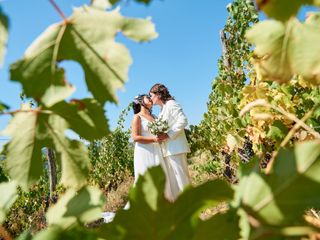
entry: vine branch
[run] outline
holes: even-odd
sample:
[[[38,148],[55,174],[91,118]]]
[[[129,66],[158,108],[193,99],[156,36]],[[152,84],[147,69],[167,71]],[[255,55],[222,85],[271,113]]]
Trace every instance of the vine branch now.
[[[68,21],[62,10],[60,8],[56,3],[54,0],[49,0],[49,1],[58,13],[62,18],[63,19],[66,24]]]
[[[263,106],[269,108],[271,108],[279,112],[290,120],[291,120],[299,124],[299,126],[300,126],[306,130],[315,137],[315,138],[320,139],[320,134],[306,124],[301,120],[294,115],[284,110],[283,108],[275,106],[267,102],[266,100],[262,99],[258,99],[248,104],[241,110],[240,115],[241,116],[243,116],[246,112],[250,111],[253,107],[259,106]]]

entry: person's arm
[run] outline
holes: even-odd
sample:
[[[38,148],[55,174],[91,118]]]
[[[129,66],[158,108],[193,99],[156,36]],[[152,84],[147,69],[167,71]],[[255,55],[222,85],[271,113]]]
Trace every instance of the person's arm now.
[[[170,139],[175,139],[185,128],[188,124],[188,120],[181,107],[178,103],[174,101],[170,107],[169,112],[170,110],[171,117],[172,115],[175,119],[175,122],[171,127],[167,134],[168,135]]]
[[[141,124],[141,120],[139,116],[137,115],[135,115],[133,119],[131,127],[132,133],[131,133],[133,141],[136,142],[142,143],[143,144],[147,144],[151,143],[158,142],[158,141],[157,137],[146,137],[141,135],[141,129],[140,131]]]

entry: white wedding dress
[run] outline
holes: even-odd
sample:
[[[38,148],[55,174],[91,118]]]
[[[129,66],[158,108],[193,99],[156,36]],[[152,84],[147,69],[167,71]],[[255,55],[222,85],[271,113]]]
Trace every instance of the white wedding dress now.
[[[139,176],[143,175],[147,170],[149,168],[160,165],[162,156],[159,143],[153,143],[145,144],[136,142],[134,150],[134,175],[135,179],[134,184],[138,181]],[[149,120],[140,115],[139,115],[141,120],[140,135],[146,137],[150,137],[154,136],[148,131],[148,126]],[[111,222],[115,216],[115,212],[103,212],[102,215],[105,223]],[[129,209],[129,201],[124,208],[125,209]]]
[[[161,156],[160,148],[158,143],[154,143],[144,144],[136,142],[135,144],[134,155],[134,171],[135,183],[136,183],[140,175],[143,175],[146,171],[147,169],[151,167],[160,165],[161,159],[159,159],[163,156]],[[141,122],[140,135],[146,137],[150,137],[154,136],[148,131],[148,126],[149,120],[148,120],[142,116],[140,116]]]

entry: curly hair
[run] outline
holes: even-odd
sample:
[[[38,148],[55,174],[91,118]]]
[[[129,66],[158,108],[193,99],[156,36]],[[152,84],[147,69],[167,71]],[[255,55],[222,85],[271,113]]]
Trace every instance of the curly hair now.
[[[159,96],[160,100],[164,103],[165,103],[170,100],[175,100],[173,96],[171,96],[169,91],[167,87],[162,84],[158,83],[154,85],[153,85],[150,90],[149,93],[153,93]]]

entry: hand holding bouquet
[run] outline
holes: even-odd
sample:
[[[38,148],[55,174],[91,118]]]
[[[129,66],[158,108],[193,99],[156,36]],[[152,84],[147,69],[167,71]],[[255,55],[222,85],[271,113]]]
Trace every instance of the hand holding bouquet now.
[[[163,134],[168,133],[169,129],[169,127],[168,122],[162,119],[163,118],[158,118],[153,121],[148,123],[148,128],[151,133],[156,136],[159,136]]]

